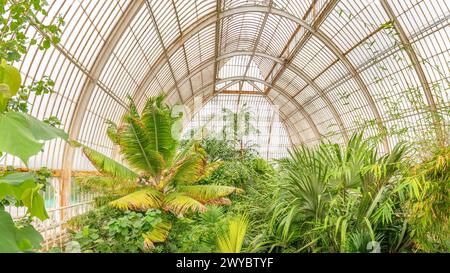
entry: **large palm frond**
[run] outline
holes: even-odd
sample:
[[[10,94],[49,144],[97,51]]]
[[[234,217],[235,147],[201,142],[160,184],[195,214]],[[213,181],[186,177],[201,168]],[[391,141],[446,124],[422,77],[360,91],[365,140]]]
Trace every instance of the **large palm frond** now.
[[[166,105],[162,105],[162,101],[166,97],[162,94],[147,101],[142,114],[142,122],[149,137],[149,147],[160,154],[168,165],[170,165],[175,154],[179,142],[173,138],[172,131],[174,123],[182,117],[181,115],[174,117],[172,115],[172,109]]]
[[[124,118],[124,124],[120,130],[120,141],[121,151],[126,161],[132,166],[149,174],[154,177],[159,176],[164,168],[166,163],[161,154],[154,150],[151,137],[142,123],[142,121],[130,115],[129,115]]]
[[[203,175],[206,170],[207,162],[206,158],[199,154],[191,154],[184,160],[183,160],[181,164],[177,166],[176,171],[173,176],[172,182],[179,184],[189,184],[197,182]]]
[[[112,177],[117,179],[132,180],[136,180],[139,175],[135,172],[123,165],[101,153],[90,148],[77,142],[73,141],[72,140],[71,145],[77,147],[81,147],[83,152],[89,160],[100,173],[105,176]]]
[[[161,192],[153,188],[148,187],[148,188],[134,192],[118,199],[109,203],[111,206],[121,210],[126,210],[145,211],[151,208],[155,208],[156,209],[161,208],[163,196]]]
[[[177,161],[173,166],[168,172],[165,184],[171,183],[178,184],[191,184],[196,182],[200,180],[206,172],[211,170],[208,167],[208,162],[206,152],[200,147],[198,143],[193,143],[188,149],[188,151],[184,151],[185,156]]]
[[[189,211],[196,212],[204,212],[207,210],[206,206],[199,201],[191,197],[184,193],[180,192],[171,192],[165,196],[164,201],[164,209],[168,210],[177,215],[182,215]]]
[[[248,224],[248,218],[246,215],[242,215],[229,220],[228,227],[228,231],[225,233],[220,235],[217,241],[218,251],[222,253],[240,253],[244,242],[245,237]]]

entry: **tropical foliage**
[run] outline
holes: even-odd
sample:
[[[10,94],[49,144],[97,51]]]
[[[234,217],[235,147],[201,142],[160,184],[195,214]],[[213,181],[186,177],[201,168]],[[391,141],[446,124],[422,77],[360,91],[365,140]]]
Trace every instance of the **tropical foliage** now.
[[[151,209],[143,213],[130,211],[122,212],[118,210],[104,206],[97,210],[94,210],[84,215],[71,219],[69,224],[72,229],[78,231],[73,233],[72,239],[79,244],[79,252],[90,253],[88,252],[103,253],[127,253],[146,252],[150,250],[150,246],[146,245],[144,239],[144,235],[152,231],[162,222],[161,211]]]
[[[243,245],[248,224],[248,218],[244,215],[242,215],[229,220],[228,224],[228,228],[227,232],[220,235],[217,242],[219,252],[224,253],[240,253]]]
[[[450,252],[450,246],[449,220],[450,210],[450,147],[436,149],[432,156],[425,159],[421,162],[407,169],[403,182],[407,196],[409,197],[406,202],[408,223],[411,227],[411,236],[413,237],[414,247],[415,251],[436,252]]]
[[[407,145],[401,143],[394,147],[391,152],[380,156],[376,148],[378,144],[362,138],[362,134],[355,134],[345,146],[328,143],[324,143],[312,148],[304,146],[292,149],[288,158],[279,160],[275,179],[265,186],[270,190],[260,190],[252,193],[260,194],[258,200],[269,199],[269,210],[262,210],[257,206],[247,206],[250,215],[256,214],[261,221],[253,223],[252,229],[258,231],[248,245],[248,251],[293,252],[374,252],[449,251],[448,222],[449,209],[448,194],[448,149],[440,149],[430,158],[416,165],[412,165],[409,149]]]
[[[10,1],[2,0],[0,4],[0,100],[0,162],[8,155],[18,157],[26,166],[31,157],[42,151],[45,141],[58,138],[67,139],[67,134],[61,130],[54,127],[60,124],[56,117],[51,117],[45,121],[41,121],[27,114],[28,97],[31,92],[40,95],[51,93],[54,82],[47,77],[28,86],[23,86],[21,74],[18,69],[13,66],[31,46],[37,46],[41,50],[47,50],[52,43],[59,43],[60,28],[64,23],[62,19],[56,24],[47,25],[37,20],[39,16],[45,14],[46,1]],[[30,223],[35,218],[43,220],[48,218],[41,192],[45,189],[46,177],[37,172],[30,171],[25,173],[17,172],[7,167],[6,171],[0,171],[0,252],[20,252],[38,250],[43,239]],[[5,209],[8,206],[27,207],[25,216],[20,219],[13,219]],[[30,39],[25,35],[30,26],[40,26],[45,37],[39,42],[35,39]]]
[[[193,141],[187,144],[182,150],[178,150],[179,141],[173,138],[174,132],[172,131],[181,115],[173,116],[172,108],[163,103],[165,96],[161,95],[149,99],[140,115],[135,105],[131,101],[129,113],[123,118],[123,124],[119,126],[109,122],[108,136],[120,149],[121,155],[130,168],[124,166],[100,153],[78,143],[73,144],[81,147],[84,153],[103,176],[86,178],[77,181],[83,186],[100,191],[107,194],[125,195],[109,203],[109,205],[121,210],[146,211],[150,209],[157,209],[165,212],[169,212],[177,216],[182,216],[190,212],[207,212],[207,204],[221,205],[231,203],[227,196],[233,193],[238,193],[242,191],[236,187],[215,185],[201,185],[195,184],[218,168],[218,164],[209,164],[207,154],[199,144]],[[172,223],[164,219],[153,231],[143,235],[147,246],[159,242],[164,242]]]

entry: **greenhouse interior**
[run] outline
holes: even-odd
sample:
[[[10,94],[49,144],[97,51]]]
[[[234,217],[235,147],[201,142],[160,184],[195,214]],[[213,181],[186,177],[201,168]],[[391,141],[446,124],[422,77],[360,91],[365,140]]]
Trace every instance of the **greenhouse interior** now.
[[[116,0],[0,0],[0,253],[416,253],[450,253],[450,0],[444,0]]]

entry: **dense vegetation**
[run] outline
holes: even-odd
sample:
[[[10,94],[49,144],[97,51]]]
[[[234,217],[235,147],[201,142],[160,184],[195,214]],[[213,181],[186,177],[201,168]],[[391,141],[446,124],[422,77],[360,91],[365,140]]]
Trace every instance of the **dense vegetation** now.
[[[179,148],[182,152],[191,149],[197,155],[202,155],[203,163],[214,167],[208,175],[198,176],[196,187],[226,189],[227,194],[242,188],[243,194],[233,196],[225,203],[221,195],[208,199],[221,201],[205,202],[204,196],[198,196],[198,192],[186,193],[206,205],[200,209],[194,207],[170,215],[171,231],[162,238],[151,243],[154,248],[144,248],[148,227],[158,227],[169,208],[162,206],[141,206],[136,189],[131,193],[137,197],[130,200],[123,197],[111,202],[124,188],[117,183],[117,170],[112,182],[109,175],[94,179],[82,179],[78,182],[89,190],[106,190],[98,210],[72,220],[73,240],[80,242],[82,251],[115,252],[118,246],[127,245],[117,251],[123,252],[145,251],[156,252],[390,252],[446,252],[450,250],[448,229],[449,201],[449,172],[450,152],[449,148],[438,148],[428,157],[419,162],[407,144],[399,143],[388,153],[381,156],[377,149],[380,144],[373,140],[364,140],[361,133],[355,135],[343,146],[331,143],[322,143],[314,147],[301,146],[291,150],[288,157],[270,163],[258,156],[250,147],[248,151],[238,141],[234,143],[211,136],[200,141],[186,140]],[[96,160],[92,155],[93,151],[85,147],[84,152],[103,173],[116,164]],[[109,133],[128,131],[111,125]],[[142,213],[129,212],[137,208],[145,208]],[[148,105],[154,105],[155,99],[150,99]],[[207,195],[220,194],[216,190]],[[121,212],[113,207],[126,210]],[[113,198],[107,194],[116,194]],[[131,206],[125,202],[133,202]]]
[[[345,145],[323,142],[313,147],[303,146],[292,148],[286,158],[268,162],[255,151],[254,144],[244,142],[245,136],[259,131],[253,126],[251,112],[245,107],[235,112],[223,108],[224,127],[219,135],[207,134],[199,139],[195,132],[182,141],[175,138],[181,131],[181,115],[173,116],[173,108],[165,103],[165,96],[149,98],[141,112],[131,100],[129,110],[119,125],[110,122],[106,133],[121,155],[112,159],[76,141],[69,141],[72,146],[81,150],[98,170],[98,176],[78,178],[77,183],[86,191],[98,193],[95,209],[69,221],[70,239],[65,248],[54,251],[79,252],[379,252],[450,252],[449,216],[450,212],[450,149],[446,141],[424,143],[425,152],[417,153],[406,143],[399,143],[389,153],[381,154],[378,150],[380,137],[365,139],[362,132],[355,133]],[[48,26],[37,19],[46,14],[44,1],[0,1],[1,27],[0,46],[0,158],[10,155],[17,157],[26,165],[31,157],[42,151],[45,142],[58,138],[68,140],[67,134],[56,127],[61,123],[53,116],[41,121],[27,114],[29,95],[50,95],[55,84],[48,76],[25,86],[16,64],[31,46],[44,50],[59,42],[63,19]],[[42,194],[49,176],[48,170],[20,172],[11,167],[0,170],[0,252],[20,252],[39,251],[43,238],[31,223],[36,219],[43,220],[48,218]],[[7,206],[26,207],[27,211],[22,219],[13,219],[6,210]],[[43,35],[38,39],[29,39],[25,34],[29,26],[39,26]]]
[[[38,0],[30,1],[15,1],[9,4],[2,0],[0,4],[0,112],[0,161],[8,154],[18,157],[26,166],[31,157],[42,151],[45,142],[56,138],[68,139],[67,134],[54,126],[60,125],[59,120],[53,116],[41,121],[27,114],[28,104],[28,97],[32,93],[37,96],[52,93],[53,81],[46,77],[27,86],[23,85],[20,72],[14,65],[31,46],[37,46],[39,50],[45,50],[49,48],[51,42],[59,43],[60,27],[65,23],[61,19],[55,24],[45,25],[36,18],[45,13],[45,1]],[[11,166],[0,171],[0,252],[27,252],[39,249],[43,238],[30,223],[36,218],[43,221],[48,218],[43,198],[41,194],[46,187],[49,172],[45,169],[36,171],[18,172]],[[4,209],[8,206],[28,208],[25,215],[18,221],[14,221],[9,213]],[[29,39],[25,34],[30,25],[39,25],[43,31],[43,39]]]

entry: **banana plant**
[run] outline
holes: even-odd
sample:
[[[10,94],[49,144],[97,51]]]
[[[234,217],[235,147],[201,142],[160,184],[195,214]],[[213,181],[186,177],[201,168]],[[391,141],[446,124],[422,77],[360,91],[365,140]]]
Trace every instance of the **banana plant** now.
[[[173,114],[172,108],[163,102],[165,95],[159,95],[148,100],[141,114],[137,110],[136,106],[131,100],[129,113],[125,115],[121,127],[109,121],[107,133],[112,142],[120,148],[121,155],[127,166],[123,165],[92,149],[79,143],[71,142],[75,146],[79,146],[87,157],[101,174],[101,176],[84,178],[78,182],[83,187],[87,187],[110,195],[123,195],[108,204],[121,210],[145,211],[149,209],[156,209],[179,216],[189,212],[205,212],[208,204],[222,205],[231,203],[227,196],[233,193],[239,193],[243,190],[234,187],[214,185],[200,185],[196,184],[218,167],[218,163],[208,163],[207,154],[196,141],[192,141],[182,150],[178,150],[179,142],[173,136],[172,131],[183,116]],[[146,245],[153,246],[154,243],[165,241],[171,228],[170,222],[162,221],[152,232],[144,235]]]

